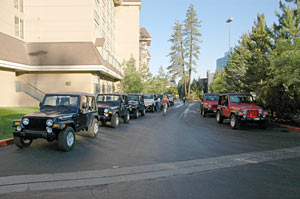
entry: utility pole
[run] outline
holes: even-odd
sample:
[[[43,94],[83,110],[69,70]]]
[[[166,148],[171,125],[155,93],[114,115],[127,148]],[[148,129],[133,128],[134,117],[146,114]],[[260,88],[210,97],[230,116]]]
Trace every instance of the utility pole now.
[[[226,24],[227,22],[229,25],[229,58],[231,54],[230,41],[230,23],[233,21],[233,18],[230,18],[226,20]]]

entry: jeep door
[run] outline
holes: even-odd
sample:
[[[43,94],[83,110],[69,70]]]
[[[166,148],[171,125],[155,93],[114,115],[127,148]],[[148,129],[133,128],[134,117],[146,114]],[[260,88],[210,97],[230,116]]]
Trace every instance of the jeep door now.
[[[88,102],[88,97],[86,96],[81,96],[81,101],[79,115],[79,124],[78,129],[80,130],[85,128],[89,126],[87,124],[88,122],[89,111]]]
[[[230,115],[229,100],[229,96],[227,95],[225,95],[224,98],[222,110],[224,116],[229,117]]]
[[[120,102],[120,115],[121,117],[125,116],[126,112],[125,100],[125,96],[124,95],[120,96],[120,100],[119,98]]]

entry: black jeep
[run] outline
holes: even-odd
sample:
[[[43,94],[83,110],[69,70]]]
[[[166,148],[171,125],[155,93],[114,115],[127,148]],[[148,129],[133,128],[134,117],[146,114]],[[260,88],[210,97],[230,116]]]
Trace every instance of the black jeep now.
[[[125,123],[129,123],[130,117],[130,107],[128,101],[128,96],[124,94],[98,94],[97,97],[98,114],[99,114],[102,125],[106,125],[107,122],[110,122],[112,127],[115,128],[119,126],[119,118],[123,118],[124,122]]]
[[[133,116],[136,120],[139,116],[141,113],[141,116],[145,116],[146,110],[144,102],[144,96],[140,94],[128,94],[128,98],[130,107],[130,114],[133,115]]]
[[[83,132],[92,137],[96,137],[99,131],[99,119],[94,95],[86,93],[60,93],[56,94],[46,94],[43,100],[40,104],[40,111],[35,112],[25,115],[21,120],[12,122],[17,131],[13,132],[14,138],[14,143],[20,148],[26,148],[32,143],[33,139],[42,138],[47,139],[48,143],[57,140],[58,142],[58,148],[63,151],[71,151],[75,144],[75,132],[83,131]]]

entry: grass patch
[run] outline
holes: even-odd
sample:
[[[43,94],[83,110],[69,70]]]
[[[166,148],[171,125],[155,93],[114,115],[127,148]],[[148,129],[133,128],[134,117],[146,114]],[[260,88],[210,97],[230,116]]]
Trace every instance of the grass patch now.
[[[39,108],[37,107],[23,107],[1,108],[0,106],[0,140],[10,138],[14,137],[13,136],[12,132],[15,130],[12,126],[12,122],[15,120],[21,119],[25,114],[39,110]]]

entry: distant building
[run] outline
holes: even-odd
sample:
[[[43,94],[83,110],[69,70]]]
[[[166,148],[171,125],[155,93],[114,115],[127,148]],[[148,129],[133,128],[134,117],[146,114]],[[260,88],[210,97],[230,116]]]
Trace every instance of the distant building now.
[[[201,91],[202,89],[204,93],[207,93],[208,91],[208,78],[200,78],[199,85]]]
[[[209,89],[210,84],[213,82],[214,77],[215,73],[210,73],[209,69],[207,72],[208,86],[208,92],[210,92]]]
[[[219,68],[220,71],[223,71],[223,68],[227,65],[229,58],[229,51],[227,51],[224,55],[224,57],[217,59],[216,64],[216,72]],[[231,52],[233,52],[233,48],[231,48]]]

